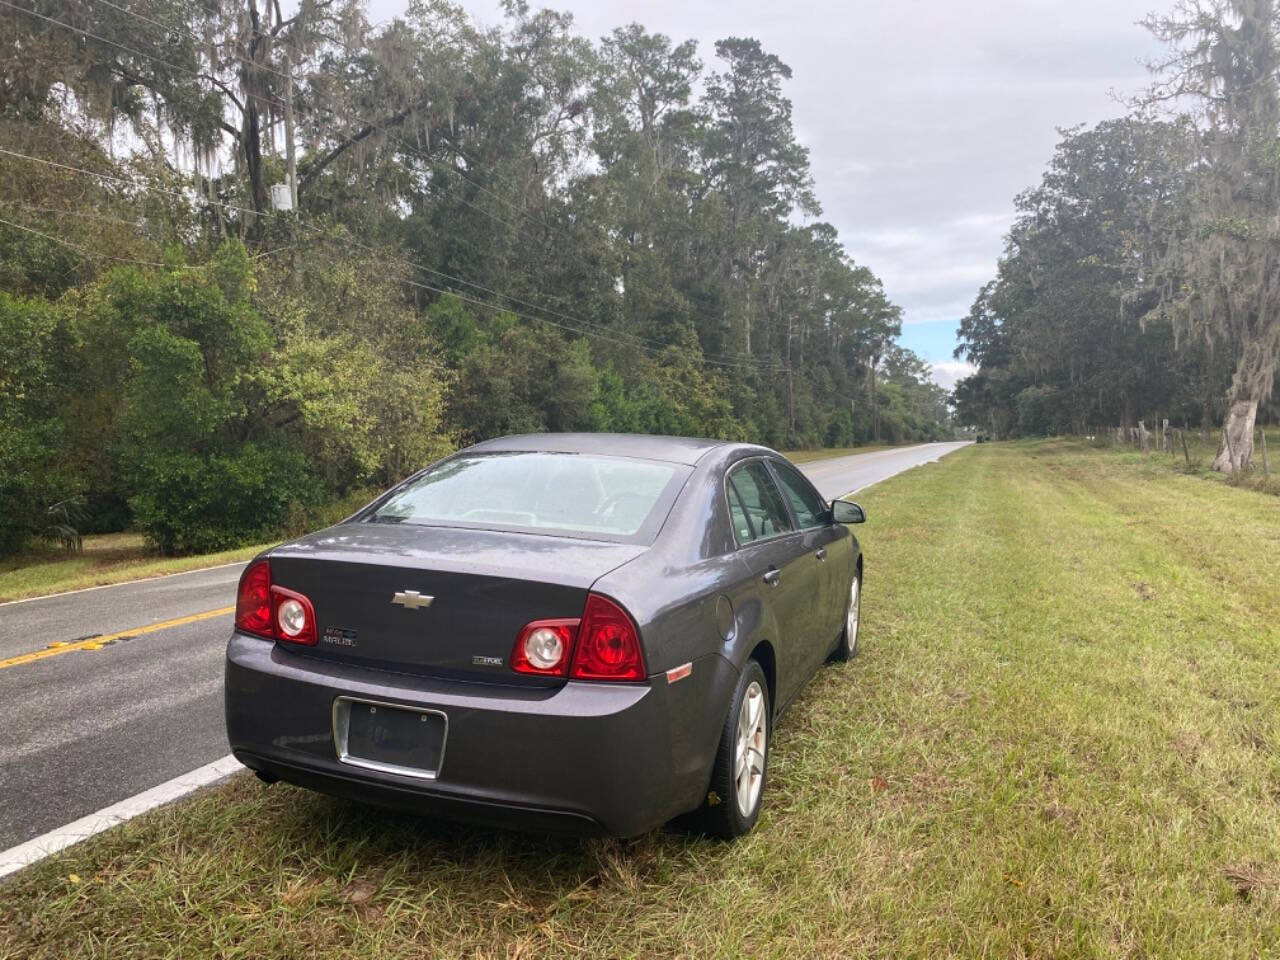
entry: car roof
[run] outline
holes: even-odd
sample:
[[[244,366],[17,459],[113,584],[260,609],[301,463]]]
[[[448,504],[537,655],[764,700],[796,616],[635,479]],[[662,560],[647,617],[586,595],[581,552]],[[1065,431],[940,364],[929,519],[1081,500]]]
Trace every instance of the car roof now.
[[[552,452],[612,455],[673,462],[694,466],[710,450],[744,446],[720,440],[651,435],[608,433],[539,433],[503,437],[485,441],[468,448],[468,452]]]

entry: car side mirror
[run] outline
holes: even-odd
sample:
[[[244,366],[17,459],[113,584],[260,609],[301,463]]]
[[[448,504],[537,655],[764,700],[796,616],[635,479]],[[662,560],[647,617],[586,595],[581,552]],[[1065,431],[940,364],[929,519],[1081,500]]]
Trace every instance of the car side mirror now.
[[[848,524],[857,524],[866,522],[866,513],[859,504],[846,500],[836,499],[831,502],[831,514],[833,523]]]

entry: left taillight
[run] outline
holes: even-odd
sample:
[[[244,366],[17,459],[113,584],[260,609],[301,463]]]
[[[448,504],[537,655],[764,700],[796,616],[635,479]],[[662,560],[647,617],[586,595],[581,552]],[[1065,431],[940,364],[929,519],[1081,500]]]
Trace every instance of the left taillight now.
[[[304,595],[272,583],[269,561],[263,559],[252,564],[243,572],[238,586],[235,622],[236,630],[266,638],[294,644],[316,645],[317,638],[314,609],[309,599]]]
[[[271,599],[271,577],[269,561],[263,559],[250,564],[241,575],[238,588],[235,621],[235,628],[240,631],[273,639]]]
[[[569,673],[570,679],[622,681],[643,681],[647,675],[638,632],[632,619],[622,607],[608,598],[591,592],[587,599],[576,642],[572,664]]]

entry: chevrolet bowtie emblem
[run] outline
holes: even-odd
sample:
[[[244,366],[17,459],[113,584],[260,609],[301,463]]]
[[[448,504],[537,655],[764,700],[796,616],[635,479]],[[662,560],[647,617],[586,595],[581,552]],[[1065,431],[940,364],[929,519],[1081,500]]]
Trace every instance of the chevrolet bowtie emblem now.
[[[393,604],[399,604],[410,610],[429,607],[434,600],[434,596],[423,595],[413,589],[408,591],[396,592],[393,596]]]

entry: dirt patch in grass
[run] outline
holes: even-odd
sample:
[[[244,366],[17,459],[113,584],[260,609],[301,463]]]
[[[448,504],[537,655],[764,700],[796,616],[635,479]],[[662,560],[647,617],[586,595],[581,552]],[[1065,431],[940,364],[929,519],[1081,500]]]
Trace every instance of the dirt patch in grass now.
[[[756,833],[732,846],[662,831],[628,842],[520,836],[394,815],[243,777],[63,852],[0,887],[0,957],[171,957],[495,958],[504,957],[1261,957],[1275,954],[1280,932],[1280,759],[1270,745],[1280,743],[1280,514],[1272,497],[1145,466],[1077,444],[978,445],[864,492],[873,521],[858,531],[867,557],[861,653],[852,664],[823,670],[778,729],[765,810]]]

